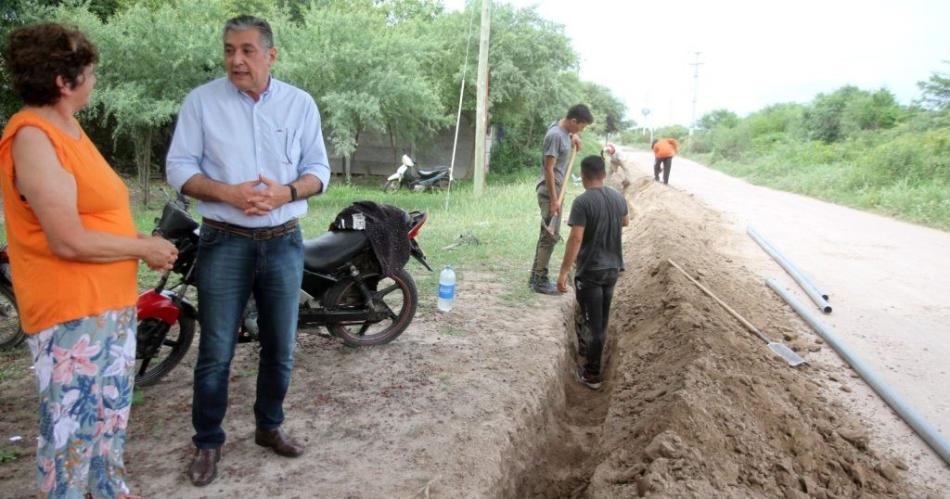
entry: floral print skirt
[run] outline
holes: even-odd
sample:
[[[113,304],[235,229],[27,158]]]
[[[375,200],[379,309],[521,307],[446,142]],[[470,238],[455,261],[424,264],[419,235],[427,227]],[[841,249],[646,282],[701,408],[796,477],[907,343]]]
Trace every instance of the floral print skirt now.
[[[37,450],[37,479],[41,497],[83,498],[88,494],[94,497],[114,497],[129,493],[124,477],[123,450],[132,396],[136,347],[135,307],[127,307],[59,324],[30,336],[28,341],[38,382],[40,423]]]

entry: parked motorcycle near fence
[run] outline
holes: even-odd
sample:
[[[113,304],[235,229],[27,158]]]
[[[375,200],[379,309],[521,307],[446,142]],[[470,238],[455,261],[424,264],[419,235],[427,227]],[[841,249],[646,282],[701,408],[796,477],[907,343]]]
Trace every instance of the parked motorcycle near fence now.
[[[407,155],[402,155],[402,163],[395,173],[388,177],[383,186],[384,192],[394,192],[402,188],[417,192],[434,189],[443,189],[448,187],[450,182],[449,166],[438,166],[425,169],[417,168],[414,161]]]
[[[390,342],[404,332],[414,317],[418,302],[415,281],[402,267],[387,275],[382,274],[379,262],[364,230],[331,230],[316,238],[304,241],[305,262],[299,305],[298,327],[325,326],[329,332],[351,346],[377,345]],[[188,288],[195,285],[195,270],[199,238],[198,223],[187,213],[187,207],[181,199],[167,203],[154,231],[174,243],[180,253],[172,269],[164,273],[156,287],[141,294],[137,306],[138,319],[136,365],[136,385],[143,386],[154,384],[179,363],[192,343],[196,329],[197,309],[187,297]],[[406,233],[410,243],[410,255],[431,271],[416,238],[428,216],[423,212],[403,212]],[[256,322],[247,310],[237,333],[240,342],[257,340]],[[172,287],[166,288],[171,274],[181,275],[180,281]]]

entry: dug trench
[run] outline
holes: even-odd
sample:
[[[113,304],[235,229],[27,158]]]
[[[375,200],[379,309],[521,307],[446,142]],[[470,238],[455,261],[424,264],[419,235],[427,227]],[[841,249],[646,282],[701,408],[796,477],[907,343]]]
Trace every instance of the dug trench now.
[[[924,497],[935,494],[904,476],[908,465],[877,446],[866,428],[823,388],[820,360],[793,369],[666,262],[672,259],[762,330],[807,358],[822,343],[751,271],[718,249],[737,242],[718,215],[687,194],[643,178],[636,180],[627,194],[633,219],[623,238],[625,269],[618,282],[609,321],[605,383],[598,393],[581,386],[568,374],[573,357],[573,321],[565,316],[567,348],[547,412],[538,416],[525,444],[512,447],[534,450],[532,455],[512,456],[520,472],[502,482],[499,497]]]

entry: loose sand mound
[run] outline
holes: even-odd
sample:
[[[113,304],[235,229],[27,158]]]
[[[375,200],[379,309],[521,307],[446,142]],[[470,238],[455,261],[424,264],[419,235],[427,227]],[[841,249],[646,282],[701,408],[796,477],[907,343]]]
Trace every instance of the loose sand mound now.
[[[900,481],[901,462],[887,458],[868,446],[869,438],[859,424],[823,396],[811,366],[792,368],[665,261],[670,257],[768,335],[807,356],[807,348],[816,338],[791,316],[783,302],[763,285],[760,279],[723,256],[716,249],[727,242],[718,216],[701,206],[684,193],[641,179],[630,195],[636,213],[623,245],[628,266],[616,293],[611,320],[612,354],[609,364],[609,401],[598,449],[593,451],[599,461],[584,492],[589,497],[681,496],[708,497],[790,497],[923,496]]]

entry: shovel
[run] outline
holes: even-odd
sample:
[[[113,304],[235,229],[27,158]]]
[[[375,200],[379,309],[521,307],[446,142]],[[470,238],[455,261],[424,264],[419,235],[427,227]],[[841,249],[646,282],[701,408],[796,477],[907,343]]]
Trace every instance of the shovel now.
[[[551,236],[555,236],[557,235],[563,210],[563,200],[571,177],[570,177],[577,151],[577,149],[572,147],[572,152],[567,172],[566,173],[562,182],[562,188],[557,198],[557,202],[560,209],[557,215],[555,215],[545,227]]]
[[[767,344],[770,349],[781,357],[792,367],[796,367],[800,365],[806,364],[806,361],[784,344],[772,341],[768,338],[754,326],[704,286],[695,280],[678,265],[670,259],[667,259],[669,263],[678,270],[705,293],[712,298],[729,313],[737,319],[748,329],[759,338]]]

